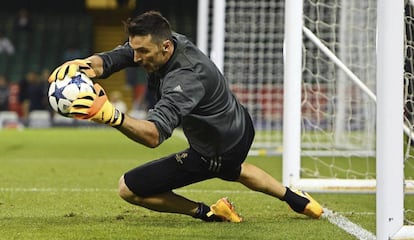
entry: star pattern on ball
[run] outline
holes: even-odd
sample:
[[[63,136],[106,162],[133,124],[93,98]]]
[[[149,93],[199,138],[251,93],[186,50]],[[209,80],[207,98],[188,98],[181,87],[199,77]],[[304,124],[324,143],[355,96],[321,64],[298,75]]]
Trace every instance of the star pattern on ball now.
[[[81,75],[77,75],[73,77],[72,76],[71,82],[70,80],[69,84],[76,84],[78,87],[79,89],[81,85],[83,83],[88,83],[83,79],[82,79]]]
[[[55,87],[55,89],[53,93],[50,95],[56,99],[57,102],[59,100],[57,99],[64,98],[66,97],[63,94],[63,90],[64,90],[66,86],[63,86],[59,88],[56,84]]]

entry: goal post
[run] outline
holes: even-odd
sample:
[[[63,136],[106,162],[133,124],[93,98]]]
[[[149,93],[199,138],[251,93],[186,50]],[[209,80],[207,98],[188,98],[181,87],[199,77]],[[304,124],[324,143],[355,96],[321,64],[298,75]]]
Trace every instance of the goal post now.
[[[298,19],[302,19],[303,13],[303,0],[286,1],[285,10],[285,28],[290,30],[285,32],[284,49],[284,91],[283,132],[288,134],[283,134],[283,183],[288,186],[295,185],[300,178],[300,171],[301,149],[301,109],[302,55],[302,22]]]
[[[377,129],[376,180],[377,184],[376,201],[377,210],[376,217],[377,240],[399,238],[401,229],[408,237],[414,237],[414,228],[410,227],[410,234],[406,233],[408,226],[403,229],[404,221],[404,186],[403,139],[403,92],[404,86],[403,82],[404,78],[403,72],[404,68],[404,56],[403,51],[404,47],[404,0],[386,1],[388,0],[378,0],[377,19],[377,113]]]

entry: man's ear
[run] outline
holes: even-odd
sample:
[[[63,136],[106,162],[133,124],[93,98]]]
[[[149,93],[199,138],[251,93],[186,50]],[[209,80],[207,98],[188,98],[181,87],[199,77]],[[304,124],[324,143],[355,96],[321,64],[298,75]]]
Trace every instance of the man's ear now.
[[[168,51],[171,46],[172,42],[169,40],[165,40],[163,43],[163,50],[164,52],[168,52]]]

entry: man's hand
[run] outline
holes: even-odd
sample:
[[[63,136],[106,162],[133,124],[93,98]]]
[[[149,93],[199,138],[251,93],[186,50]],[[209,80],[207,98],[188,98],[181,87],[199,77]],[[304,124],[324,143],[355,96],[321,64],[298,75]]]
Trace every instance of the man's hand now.
[[[95,71],[91,68],[91,62],[88,60],[80,59],[76,59],[74,60],[68,61],[63,64],[55,69],[49,77],[48,80],[49,84],[50,83],[56,80],[62,80],[67,74],[70,78],[76,75],[76,72],[82,72],[90,78],[92,78],[96,77],[96,75]]]
[[[92,120],[96,122],[107,124],[114,127],[119,127],[123,122],[125,115],[117,109],[109,102],[106,94],[103,88],[99,84],[95,83],[94,86],[96,93],[87,92],[79,94],[77,99],[73,101],[72,105],[69,112],[72,117],[79,119],[88,119]]]

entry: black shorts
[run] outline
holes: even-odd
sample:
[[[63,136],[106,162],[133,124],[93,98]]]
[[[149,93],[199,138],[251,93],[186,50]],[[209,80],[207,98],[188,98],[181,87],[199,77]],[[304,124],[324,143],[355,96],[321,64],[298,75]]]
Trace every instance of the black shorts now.
[[[253,125],[250,117],[246,110],[246,124],[245,133],[239,143],[229,151],[219,156],[208,158],[202,156],[192,148],[187,149],[178,153],[156,160],[147,163],[129,171],[124,174],[125,183],[132,192],[138,196],[145,197],[162,193],[198,182],[216,177],[233,182],[239,178],[241,170],[241,165],[247,156],[249,150],[253,141],[255,133]]]

